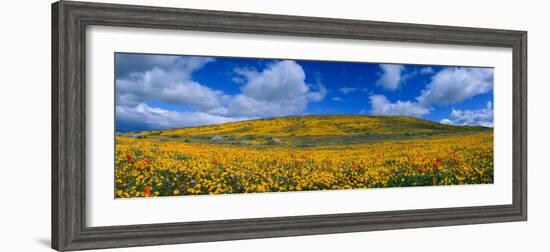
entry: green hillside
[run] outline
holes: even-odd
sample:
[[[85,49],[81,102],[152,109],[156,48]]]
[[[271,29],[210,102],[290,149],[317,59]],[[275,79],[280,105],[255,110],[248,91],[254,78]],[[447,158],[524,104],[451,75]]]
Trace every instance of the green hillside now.
[[[447,125],[427,120],[404,116],[378,116],[356,115],[305,115],[252,120],[204,126],[150,131],[135,133],[127,133],[123,135],[164,140],[173,140],[191,142],[205,142],[222,144],[261,145],[268,144],[305,146],[331,144],[349,144],[372,141],[380,141],[385,139],[426,137],[438,135],[461,134],[483,131],[491,131],[492,129],[483,127],[461,126]]]

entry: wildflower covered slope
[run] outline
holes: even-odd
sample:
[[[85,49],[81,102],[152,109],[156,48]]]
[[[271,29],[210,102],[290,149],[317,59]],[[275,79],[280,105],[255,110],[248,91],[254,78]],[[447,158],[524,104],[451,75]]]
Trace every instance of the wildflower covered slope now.
[[[125,133],[116,135],[115,194],[116,198],[208,194],[296,191],[444,185],[477,184],[493,183],[493,129],[484,127],[452,126],[410,117],[398,116],[330,115],[308,115],[254,120],[188,128]]]

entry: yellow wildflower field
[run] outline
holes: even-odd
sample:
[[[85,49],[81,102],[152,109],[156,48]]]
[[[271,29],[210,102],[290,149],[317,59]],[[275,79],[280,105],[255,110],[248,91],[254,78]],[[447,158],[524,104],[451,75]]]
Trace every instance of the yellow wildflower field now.
[[[144,132],[138,135],[124,134],[116,136],[115,185],[115,198],[191,195],[296,191],[376,188],[445,185],[482,184],[493,183],[493,129],[460,130],[450,130],[446,128],[437,134],[428,134],[424,131],[414,133],[392,132],[384,137],[370,135],[359,141],[342,142],[336,138],[345,136],[331,131],[333,138],[306,138],[313,133],[305,133],[301,139],[299,130],[282,136],[280,129],[275,131],[277,137],[253,137],[241,130],[234,130],[235,134],[227,136],[216,136],[209,127],[205,135],[195,129],[185,129],[193,132]],[[260,136],[268,133],[255,133]],[[422,129],[431,129],[428,125]]]

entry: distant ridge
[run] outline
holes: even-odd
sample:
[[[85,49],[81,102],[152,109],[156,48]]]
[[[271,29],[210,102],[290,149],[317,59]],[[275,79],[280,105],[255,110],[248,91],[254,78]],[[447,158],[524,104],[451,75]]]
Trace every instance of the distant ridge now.
[[[228,135],[237,137],[250,135],[261,136],[284,137],[317,136],[344,136],[374,134],[378,135],[391,134],[408,134],[453,132],[478,131],[483,131],[492,129],[479,126],[460,126],[448,125],[423,119],[405,116],[379,116],[363,115],[341,114],[328,114],[326,115],[308,115],[268,118],[201,126],[143,132],[145,135],[153,134],[162,136],[179,135]]]

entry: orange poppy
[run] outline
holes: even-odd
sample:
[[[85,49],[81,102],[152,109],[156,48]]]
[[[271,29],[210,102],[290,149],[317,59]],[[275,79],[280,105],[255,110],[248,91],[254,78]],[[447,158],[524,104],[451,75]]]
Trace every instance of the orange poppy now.
[[[144,193],[146,197],[150,197],[150,196],[152,189],[150,186],[145,186],[144,189]]]

